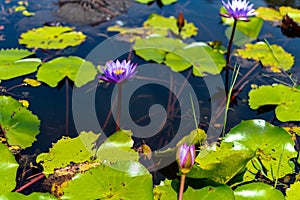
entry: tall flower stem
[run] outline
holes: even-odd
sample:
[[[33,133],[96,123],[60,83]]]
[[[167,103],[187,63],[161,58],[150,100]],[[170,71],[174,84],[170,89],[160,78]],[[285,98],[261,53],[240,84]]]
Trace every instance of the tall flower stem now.
[[[117,86],[118,84],[118,97],[117,112],[116,126],[116,130],[117,132],[120,128],[121,111],[121,107],[122,95],[122,83],[118,83]]]
[[[234,37],[235,32],[238,19],[234,18],[233,17],[234,21],[233,26],[230,39],[228,45],[226,59],[226,69],[225,69],[226,71],[225,78],[226,94],[228,94],[229,86],[229,67],[231,54],[231,50]]]
[[[179,191],[178,200],[182,200],[183,193],[184,189],[185,181],[186,174],[182,173],[181,178]]]

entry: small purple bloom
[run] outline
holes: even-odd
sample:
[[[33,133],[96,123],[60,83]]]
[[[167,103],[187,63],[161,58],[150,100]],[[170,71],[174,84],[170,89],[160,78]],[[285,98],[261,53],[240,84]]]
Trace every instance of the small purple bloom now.
[[[221,16],[229,18],[233,17],[232,18],[244,21],[249,21],[249,19],[248,17],[256,15],[255,10],[252,8],[254,4],[248,5],[250,3],[246,0],[232,0],[232,3],[229,2],[229,0],[227,1],[227,5],[223,0],[222,2],[228,13],[229,14],[220,14]]]
[[[180,171],[185,174],[189,172],[191,170],[195,160],[195,146],[193,145],[190,146],[185,143],[179,147],[177,151],[177,161],[180,168]]]
[[[130,63],[130,61],[126,62],[126,60],[123,60],[121,63],[118,59],[116,62],[110,61],[108,61],[105,66],[106,67],[101,67],[103,71],[103,76],[102,74],[99,78],[104,81],[108,82],[117,83],[121,83],[130,79],[137,73],[136,70],[137,64]]]

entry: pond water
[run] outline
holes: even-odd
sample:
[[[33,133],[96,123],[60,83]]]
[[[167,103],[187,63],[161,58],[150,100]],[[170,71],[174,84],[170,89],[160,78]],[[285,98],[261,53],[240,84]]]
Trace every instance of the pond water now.
[[[180,0],[172,5],[160,7],[155,3],[151,5],[144,5],[133,2],[127,13],[118,16],[109,21],[96,25],[79,25],[65,22],[54,14],[54,10],[58,10],[59,4],[54,0],[29,1],[28,9],[36,15],[27,18],[20,13],[5,14],[2,10],[0,25],[4,25],[4,29],[0,32],[5,36],[5,40],[0,42],[1,48],[25,48],[17,43],[20,34],[30,29],[43,26],[45,22],[61,22],[62,24],[76,27],[76,31],[81,31],[88,36],[86,41],[79,46],[60,51],[59,55],[75,55],[85,58],[98,44],[117,33],[106,31],[107,27],[123,22],[124,26],[133,27],[141,26],[150,14],[155,13],[165,16],[177,15],[181,11],[189,22],[193,22],[198,29],[198,33],[193,39],[197,41],[210,41],[221,40],[226,47],[228,41],[225,35],[226,26],[221,24],[219,13],[221,1],[213,0]],[[41,124],[40,132],[34,145],[23,152],[27,154],[33,154],[47,151],[52,144],[66,134],[65,125],[66,99],[66,85],[63,81],[58,87],[54,88],[43,85],[37,88],[21,87],[12,91],[14,97],[28,99],[30,103],[30,110],[40,118]],[[249,108],[247,100],[251,84],[276,83],[275,79],[269,78],[259,65],[240,85],[242,89],[231,106],[228,117],[227,131],[240,122],[247,119],[261,118],[278,125],[279,121],[274,118],[274,110],[267,111],[260,113]],[[149,124],[148,109],[154,104],[159,104],[167,108],[169,94],[166,88],[154,84],[144,86],[135,91],[131,103],[131,117],[141,126]],[[265,21],[259,39],[267,39],[270,43],[280,45],[287,51],[295,56],[295,64],[291,71],[294,77],[300,77],[299,62],[300,57],[298,49],[300,44],[299,38],[288,38],[282,34],[280,29]],[[210,122],[218,113],[211,113],[211,98],[206,85],[202,78],[191,75],[188,79],[197,96],[200,108],[200,127],[207,131]],[[110,110],[111,97],[113,86],[102,84],[98,87],[95,99],[98,119],[101,126],[105,125],[104,130],[107,135],[111,134],[115,128],[113,119],[106,120]],[[176,117],[172,117],[169,125],[155,136],[147,138],[136,138],[136,147],[145,142],[154,149],[158,149],[175,136],[180,120]],[[270,6],[289,5],[293,7],[300,7],[300,0],[293,1],[251,1],[256,7],[263,6]],[[71,106],[73,102],[69,99],[69,137],[78,135],[73,119]],[[186,125],[190,131],[194,129],[194,124],[192,112],[177,114],[191,120]],[[238,81],[253,67],[253,63],[243,63]],[[215,132],[220,133],[223,121],[221,114],[212,125]],[[19,78],[9,81],[4,81],[0,83],[8,88],[22,82],[23,78]],[[5,12],[18,3],[12,0],[9,4],[1,3]],[[49,59],[49,53],[37,50],[37,57]],[[135,55],[130,54],[133,61],[139,64],[144,64],[144,60]],[[289,83],[289,79],[280,75],[275,75],[278,79]],[[189,76],[190,70],[181,73],[185,76]],[[69,85],[69,97],[72,96],[72,89]],[[103,64],[106,60],[100,60],[98,64]],[[126,59],[128,54],[121,56]],[[35,74],[30,75],[33,79]],[[164,76],[169,77],[170,73]]]

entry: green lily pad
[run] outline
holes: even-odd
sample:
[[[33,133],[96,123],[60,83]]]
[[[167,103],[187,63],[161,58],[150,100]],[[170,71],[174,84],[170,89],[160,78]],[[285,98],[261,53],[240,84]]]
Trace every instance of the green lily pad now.
[[[161,2],[165,5],[167,5],[177,2],[177,0],[161,0]],[[137,2],[146,4],[156,1],[154,0],[134,0]]]
[[[21,103],[11,97],[5,96],[0,96],[0,124],[2,131],[3,131],[8,143],[11,145],[17,145],[21,147],[21,148],[25,148],[31,146],[36,139],[36,135],[39,133],[39,129],[40,121],[37,116],[33,115],[27,108],[23,107]]]
[[[255,12],[258,14],[256,16],[265,20],[274,21],[278,21],[282,20],[282,16],[283,17],[280,13],[280,12],[275,9],[271,8],[263,7],[258,7]]]
[[[107,139],[99,148],[97,154],[97,160],[102,161],[126,161],[130,160],[133,161],[138,161],[138,153],[134,150],[132,149],[134,141],[132,139],[132,132],[127,130],[119,130],[113,134],[109,137]]]
[[[65,26],[46,26],[42,27],[30,30],[25,33],[21,34],[19,41],[20,44],[24,44],[27,48],[31,48],[52,49],[63,49],[69,46],[76,46],[80,44],[84,41],[86,37],[83,33],[79,32],[75,32],[73,28]]]
[[[190,134],[184,137],[178,142],[176,146],[178,147],[179,146],[184,145],[182,144],[187,143],[189,145],[193,145],[191,144],[198,145],[202,145],[202,143],[206,140],[207,136],[207,135],[204,130],[198,128],[198,129],[193,130]]]
[[[280,85],[266,86],[261,86],[256,89],[252,89],[249,93],[249,106],[253,109],[257,109],[262,106],[267,105],[277,105],[275,112],[276,116],[279,120],[284,122],[289,121],[300,121],[300,90],[283,85],[279,84]]]
[[[220,147],[213,146],[211,149],[201,150],[195,160],[196,164],[194,165],[192,169],[187,175],[188,177],[193,178],[203,178],[210,179],[221,184],[225,184],[230,181],[233,177],[242,172],[245,168],[248,162],[255,156],[254,151],[248,150],[236,150],[232,149],[232,144],[229,145],[225,144]]]
[[[43,173],[47,176],[54,173],[54,169],[62,168],[68,166],[71,162],[76,163],[82,163],[86,161],[91,161],[91,157],[96,153],[96,149],[93,149],[94,142],[96,141],[100,134],[95,134],[91,132],[81,132],[79,136],[75,138],[64,137],[57,142],[53,146],[48,153],[43,153],[37,156],[36,161],[41,162],[42,160],[42,165],[44,169]]]
[[[177,24],[177,20],[176,18],[172,16],[168,18],[165,17],[157,14],[151,14],[148,19],[144,22],[143,26],[147,28],[154,28],[153,32],[156,34],[158,34],[164,36],[168,36],[168,31],[170,31],[170,30],[177,35],[179,34],[179,32]],[[184,39],[197,35],[197,30],[198,30],[193,23],[188,23],[185,19],[185,23],[181,31],[181,37]]]
[[[3,195],[0,195],[0,199],[3,200],[35,200],[57,200],[57,198],[51,195],[52,194],[36,192],[29,194],[31,195],[26,195],[19,193],[15,192],[11,192]]]
[[[35,54],[34,53],[27,50],[15,49],[1,49],[0,52],[0,80],[8,80],[16,77],[21,76],[32,73],[36,71],[41,62],[41,60],[36,58],[26,58]]]
[[[294,142],[291,138],[288,132],[281,128],[272,125],[268,123],[263,120],[247,120],[249,121],[244,121],[239,124],[232,129],[227,134],[222,143],[228,143],[233,146],[232,149],[247,150],[256,151],[256,157],[252,160],[256,162],[254,166],[250,161],[247,165],[248,170],[255,174],[260,170],[271,180],[278,178],[284,177],[285,175],[293,172],[292,168],[289,164],[289,160],[297,156],[297,153],[294,148]],[[256,159],[259,159],[262,167],[258,168],[259,164]],[[263,167],[265,170],[262,170]]]
[[[255,44],[246,44],[246,48],[244,49],[238,49],[236,55],[242,57],[242,58],[253,59],[257,61],[261,61],[264,66],[269,66],[273,72],[281,72],[281,70],[289,70],[294,64],[294,58],[291,54],[286,52],[283,48],[277,45],[270,45],[264,42],[258,42]]]
[[[287,13],[288,15],[288,16],[294,20],[295,22],[300,23],[300,10],[295,8],[282,6],[280,8],[279,6],[279,11],[282,16],[286,15]]]
[[[0,198],[2,193],[3,194],[10,192],[16,187],[16,178],[17,170],[19,166],[15,159],[15,158],[10,151],[4,144],[0,143],[0,150],[1,154],[0,161],[0,178],[1,176],[0,183]]]
[[[271,200],[269,199],[276,200],[283,200],[285,199],[283,194],[278,190],[271,186],[263,183],[251,183],[236,188],[234,191],[235,199],[238,200],[250,200],[254,199],[265,200]]]
[[[214,187],[212,186],[208,186],[201,189],[196,190],[190,187],[185,191],[183,195],[183,199],[199,199],[201,196],[201,200],[225,200],[223,199],[230,200],[234,200],[234,194],[232,190],[229,186],[225,185],[221,185],[223,186]]]
[[[155,186],[153,190],[154,200],[173,200],[177,198],[177,192],[173,189],[171,185],[172,181],[170,180],[164,180],[166,181],[162,181],[160,185]]]
[[[287,189],[286,192],[286,200],[295,200],[299,199],[299,198],[300,182],[295,182],[289,186],[291,187]]]
[[[140,163],[131,161],[123,161],[108,165],[102,164],[95,168],[89,170],[83,174],[78,174],[74,177],[72,181],[68,182],[68,186],[63,190],[64,194],[60,199],[134,199],[153,200],[153,195],[152,178],[150,173]]]
[[[70,56],[68,57],[59,57],[52,60],[48,62],[43,63],[39,69],[37,75],[37,79],[47,84],[52,87],[56,87],[60,81],[66,77],[75,82],[75,86],[80,87],[94,79],[97,73],[97,71],[95,67],[92,63],[85,60],[79,57]]]

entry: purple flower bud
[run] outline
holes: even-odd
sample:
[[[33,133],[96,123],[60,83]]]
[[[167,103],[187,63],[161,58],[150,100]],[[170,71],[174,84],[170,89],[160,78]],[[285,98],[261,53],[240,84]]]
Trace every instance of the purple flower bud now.
[[[195,146],[193,145],[190,146],[185,143],[179,147],[177,151],[177,161],[180,168],[180,171],[184,174],[188,173],[191,170],[195,160]]]
[[[130,79],[136,74],[136,70],[137,64],[131,64],[130,61],[126,62],[126,60],[123,60],[120,64],[120,62],[118,59],[116,62],[110,61],[107,62],[105,66],[106,67],[101,67],[103,71],[103,76],[102,74],[99,78],[104,81],[108,82],[119,83],[126,81]]]
[[[257,15],[256,14],[255,11],[252,7],[253,7],[253,4],[249,5],[248,6],[249,2],[245,0],[232,0],[232,3],[229,2],[229,0],[227,1],[227,5],[223,0],[222,2],[228,13],[229,14],[220,14],[221,16],[229,18],[233,18],[244,21],[249,21],[248,17]]]

